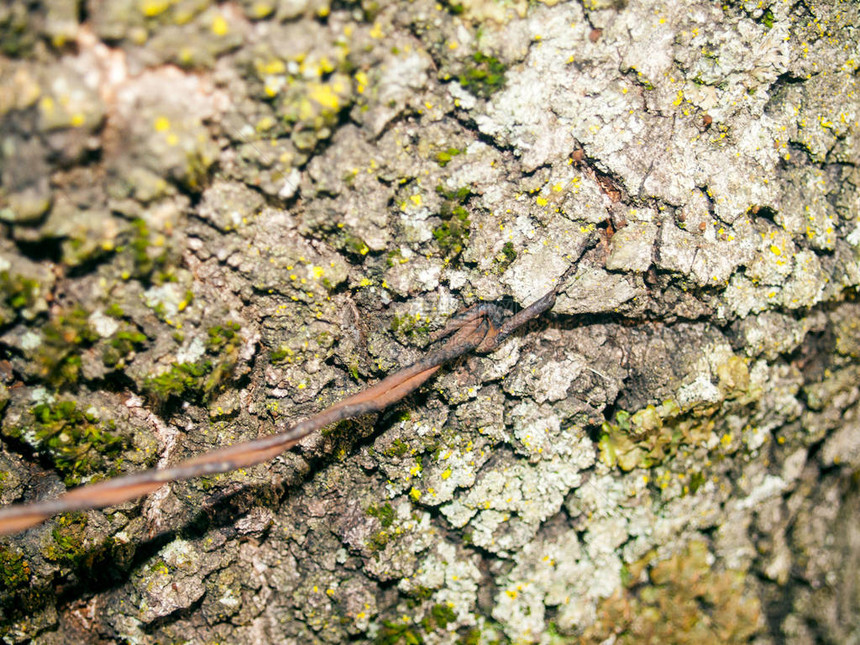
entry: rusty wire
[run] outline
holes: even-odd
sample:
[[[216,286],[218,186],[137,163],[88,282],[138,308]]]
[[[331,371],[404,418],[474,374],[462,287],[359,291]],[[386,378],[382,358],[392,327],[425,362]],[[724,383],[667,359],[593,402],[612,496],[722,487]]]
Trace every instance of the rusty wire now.
[[[60,513],[101,508],[122,503],[148,494],[169,483],[231,471],[268,461],[295,445],[309,434],[331,424],[347,419],[381,411],[413,392],[435,374],[444,364],[472,351],[484,353],[492,351],[517,329],[554,306],[558,292],[575,269],[573,264],[549,292],[524,309],[514,315],[492,304],[481,303],[452,318],[434,340],[449,337],[445,344],[409,366],[279,433],[215,450],[167,468],[148,470],[72,489],[56,498],[32,503],[11,505],[0,510],[0,535],[14,534],[34,526]],[[593,237],[589,237],[582,245],[576,258],[591,244]]]

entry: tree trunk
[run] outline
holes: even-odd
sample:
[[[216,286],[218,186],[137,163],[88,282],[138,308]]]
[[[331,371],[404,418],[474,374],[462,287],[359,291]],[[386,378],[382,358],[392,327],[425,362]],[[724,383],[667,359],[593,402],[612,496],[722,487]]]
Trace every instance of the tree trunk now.
[[[840,643],[860,640],[860,303],[860,100],[857,93],[860,4],[836,0],[773,4],[592,0],[582,3],[464,0],[329,4],[328,0],[209,2],[7,1],[0,10],[0,226],[0,405],[2,416],[0,503],[52,498],[71,486],[185,460],[313,414],[423,356],[453,313],[483,300],[517,311],[551,290],[573,262],[577,268],[552,309],[487,355],[470,355],[443,369],[418,392],[377,417],[341,422],[263,466],[166,486],[148,497],[101,511],[68,513],[0,542],[0,638],[6,643],[308,643],[677,642]],[[586,238],[600,240],[579,257]]]

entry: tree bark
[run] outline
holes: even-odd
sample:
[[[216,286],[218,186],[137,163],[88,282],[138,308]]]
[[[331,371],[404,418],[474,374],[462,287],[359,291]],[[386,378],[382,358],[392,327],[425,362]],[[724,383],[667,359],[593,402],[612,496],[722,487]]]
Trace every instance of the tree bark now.
[[[550,312],[526,325],[492,353],[461,358],[392,410],[329,427],[268,464],[182,483],[103,511],[65,514],[0,543],[0,639],[7,643],[324,642],[430,643],[687,642],[816,643],[860,640],[860,489],[860,304],[860,101],[857,94],[859,4],[834,0],[802,3],[622,2],[362,2],[27,2],[11,0],[0,11],[0,296],[0,503],[52,498],[71,486],[189,459],[307,417],[422,357],[452,314],[484,300],[517,312],[573,273]]]

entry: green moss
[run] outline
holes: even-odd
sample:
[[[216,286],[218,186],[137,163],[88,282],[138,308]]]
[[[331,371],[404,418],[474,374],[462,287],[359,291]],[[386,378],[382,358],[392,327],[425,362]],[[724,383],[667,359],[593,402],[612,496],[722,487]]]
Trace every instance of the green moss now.
[[[344,250],[350,255],[363,257],[369,252],[369,248],[362,238],[353,234],[346,234],[344,237]]]
[[[388,252],[386,256],[386,263],[389,268],[405,262],[401,249],[398,248]]]
[[[438,152],[435,156],[436,161],[440,167],[446,167],[454,157],[464,153],[466,151],[457,148],[449,147],[448,149]]]
[[[374,552],[382,550],[390,541],[392,537],[390,533],[384,529],[371,536],[366,545]]]
[[[451,219],[443,220],[443,224],[433,230],[433,236],[441,250],[450,258],[455,257],[461,253],[464,247],[465,241],[469,236],[470,232],[470,220],[467,212],[462,206],[457,206],[453,211]]]
[[[400,620],[384,621],[374,641],[378,645],[422,645],[425,641],[425,634],[441,631],[450,636],[447,632],[448,625],[456,620],[456,614],[452,605],[445,603],[438,603],[429,608],[419,625]],[[416,597],[420,600],[425,600],[433,594],[430,590],[422,587]],[[476,632],[479,638],[480,632]],[[457,642],[468,642],[461,640]]]
[[[144,391],[158,401],[163,403],[172,397],[182,397],[190,392],[199,390],[203,387],[204,380],[212,371],[212,365],[210,361],[199,363],[173,363],[168,371],[146,378],[143,385]]]
[[[150,245],[150,231],[147,222],[140,218],[132,220],[133,234],[129,244],[133,259],[136,277],[147,277],[159,266],[163,264],[164,254],[156,256],[151,255],[149,251]]]
[[[387,502],[381,505],[372,504],[366,511],[369,516],[379,519],[383,528],[388,528],[393,524],[395,512],[390,503]]]
[[[458,79],[461,86],[479,97],[487,98],[504,86],[506,66],[494,56],[488,56],[480,52],[476,52],[471,59],[473,64],[466,67]]]
[[[384,452],[385,455],[391,457],[403,457],[409,450],[409,445],[405,442],[398,438],[394,440],[388,448]]]
[[[208,330],[208,338],[206,344],[208,350],[216,353],[224,351],[228,352],[235,351],[241,342],[241,337],[239,334],[241,327],[238,323],[231,321],[221,325],[212,326]]]
[[[87,313],[80,307],[54,317],[43,329],[43,342],[35,349],[32,357],[38,368],[39,376],[46,380],[48,384],[57,389],[76,383],[80,375],[82,350],[92,345],[98,337],[94,330],[89,326]]]
[[[479,645],[481,642],[481,632],[479,628],[471,628],[462,638],[458,640],[458,645]]]
[[[427,320],[422,324],[420,323],[421,319],[420,314],[413,315],[393,316],[391,324],[391,330],[396,334],[412,338],[426,335],[429,331],[429,326]]]
[[[706,477],[704,473],[700,472],[695,472],[690,475],[690,480],[688,486],[689,493],[695,494],[700,487],[705,483]]]
[[[11,545],[0,545],[0,592],[13,591],[26,585],[29,581],[31,571],[29,563],[18,549]]]
[[[76,401],[59,401],[52,404],[38,404],[31,409],[32,425],[27,427],[11,427],[4,433],[27,442],[39,454],[50,461],[63,477],[66,486],[75,486],[95,473],[102,474],[106,469],[110,475],[117,474],[121,453],[125,446],[124,440],[113,432],[113,422],[103,423],[94,416],[78,409]]]
[[[445,630],[448,624],[456,621],[456,613],[451,605],[439,603],[432,606],[427,616],[423,619],[422,624],[426,631],[430,632],[436,629]]]
[[[106,315],[113,318],[120,319],[124,318],[126,314],[122,307],[116,303],[112,303],[106,308],[105,313]]]
[[[439,215],[442,220],[442,224],[433,230],[433,234],[438,246],[447,259],[453,259],[461,253],[470,234],[470,223],[469,214],[464,205],[471,194],[471,189],[466,186],[450,191],[441,186],[437,186],[436,190],[444,199],[439,211]]]
[[[452,190],[448,190],[442,185],[437,185],[435,189],[436,193],[440,195],[445,201],[460,204],[464,204],[472,194],[471,188],[469,186],[465,186]]]
[[[0,271],[0,295],[7,306],[16,311],[29,308],[36,304],[39,294],[40,286],[37,281],[20,275],[12,275],[7,271]],[[0,320],[0,323],[5,323],[10,321]]]
[[[774,24],[774,16],[773,11],[769,8],[767,8],[757,22],[764,25],[768,30],[772,28]]]
[[[286,360],[294,355],[294,353],[289,347],[285,346],[281,346],[271,351],[269,359],[270,363],[275,364],[281,363],[286,361]]]
[[[504,244],[500,252],[496,255],[494,259],[500,273],[506,270],[513,262],[517,258],[517,253],[512,242],[509,241]]]
[[[164,403],[173,397],[179,398],[190,397],[205,400],[219,387],[232,372],[236,364],[239,348],[244,340],[240,333],[241,327],[237,322],[229,321],[223,324],[213,326],[207,329],[206,348],[207,355],[195,362],[172,363],[167,371],[147,377],[143,384],[143,390],[157,402]]]
[[[102,359],[105,366],[112,368],[121,368],[125,366],[126,361],[131,354],[143,347],[148,339],[146,335],[131,327],[118,330],[108,341],[102,355]]]
[[[418,629],[410,623],[398,621],[384,621],[374,640],[374,645],[423,645],[424,641],[423,637]]]
[[[47,560],[73,566],[81,565],[88,554],[84,546],[85,540],[85,531],[88,521],[87,517],[84,513],[77,512],[60,515],[57,519],[52,531],[52,542],[42,553]]]

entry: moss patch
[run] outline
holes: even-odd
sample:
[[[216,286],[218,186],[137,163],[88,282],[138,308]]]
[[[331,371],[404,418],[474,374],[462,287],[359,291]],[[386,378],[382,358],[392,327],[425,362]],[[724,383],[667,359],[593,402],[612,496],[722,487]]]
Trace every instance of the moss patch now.
[[[210,327],[207,331],[206,354],[197,361],[191,362],[172,363],[166,371],[148,377],[143,381],[142,389],[157,402],[164,403],[174,397],[179,398],[191,396],[205,401],[226,380],[235,368],[239,349],[244,340],[240,333],[241,327],[237,322],[229,321],[223,324]]]
[[[88,521],[87,516],[83,513],[67,513],[58,517],[52,532],[52,543],[44,549],[43,554],[47,560],[76,567],[81,564],[87,553],[87,549],[84,547],[85,539],[85,532]]]
[[[18,426],[3,430],[5,435],[24,441],[33,448],[36,453],[50,461],[54,468],[62,475],[67,486],[74,486],[96,474],[115,475],[118,471],[121,453],[125,446],[125,440],[113,432],[115,427],[113,421],[103,423],[93,415],[79,409],[75,401],[60,401],[50,404],[38,404],[31,409],[32,426]]]
[[[500,252],[496,255],[494,259],[499,272],[500,273],[504,272],[513,262],[517,258],[517,253],[512,242],[508,241],[503,246]]]
[[[372,504],[367,510],[367,514],[372,517],[378,518],[383,528],[387,528],[391,526],[394,520],[394,510],[390,503],[387,502],[381,505]]]
[[[439,152],[435,155],[435,159],[439,166],[444,168],[455,157],[465,152],[466,150],[450,147],[445,150]]]
[[[56,389],[76,383],[80,376],[81,366],[81,352],[95,342],[98,336],[88,323],[88,315],[82,308],[76,308],[57,316],[43,328],[43,342],[33,350],[32,358],[37,367],[39,376]]]
[[[458,79],[461,86],[470,92],[480,97],[487,98],[500,89],[504,85],[505,79],[506,65],[494,56],[489,56],[477,51],[472,57],[471,64],[466,67]]]
[[[417,336],[424,336],[430,331],[427,319],[422,323],[420,314],[414,315],[406,315],[402,316],[396,315],[392,318],[391,327],[392,332],[399,336],[404,336],[411,339]]]
[[[40,287],[38,281],[19,275],[12,275],[7,271],[0,271],[0,296],[7,307],[16,312],[25,309],[32,308],[38,300]],[[0,309],[0,325],[10,323],[11,319],[4,319],[2,309]]]
[[[28,562],[20,551],[12,545],[2,545],[0,548],[0,592],[4,592],[14,590],[23,587],[29,582],[31,570]]]
[[[471,188],[463,187],[453,191],[449,191],[438,185],[436,190],[444,200],[439,210],[439,215],[442,220],[442,224],[434,229],[433,236],[439,248],[448,260],[456,258],[463,250],[470,233],[470,221],[469,214],[464,205],[471,194]]]
[[[132,354],[143,347],[148,339],[146,335],[130,327],[126,327],[117,331],[108,341],[102,355],[102,359],[105,366],[120,369],[124,367]]]

